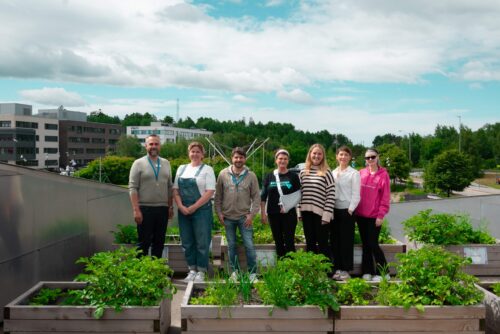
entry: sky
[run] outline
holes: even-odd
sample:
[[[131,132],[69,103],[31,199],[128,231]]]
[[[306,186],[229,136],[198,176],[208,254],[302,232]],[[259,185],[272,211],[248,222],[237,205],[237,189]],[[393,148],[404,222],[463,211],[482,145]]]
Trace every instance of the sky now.
[[[109,115],[123,116],[135,112],[176,117],[178,98],[180,118],[210,117],[220,120],[252,119],[256,122],[287,122],[304,131],[326,131],[344,134],[355,144],[371,145],[375,136],[390,133],[403,136],[413,133],[424,135],[433,134],[437,125],[457,127],[461,124],[475,130],[486,124],[500,122],[500,0],[429,0],[407,1],[379,0],[251,0],[182,1],[178,0],[80,0],[0,0],[0,102],[31,104],[34,110],[63,106],[67,109],[88,112],[100,110]]]

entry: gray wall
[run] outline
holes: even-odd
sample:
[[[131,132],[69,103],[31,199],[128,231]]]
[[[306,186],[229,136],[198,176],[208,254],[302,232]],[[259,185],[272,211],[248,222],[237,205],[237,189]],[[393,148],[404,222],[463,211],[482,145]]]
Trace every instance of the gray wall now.
[[[411,201],[391,204],[390,212],[387,217],[391,230],[391,234],[399,240],[404,240],[404,235],[401,223],[409,217],[416,214],[421,210],[432,209],[434,213],[466,213],[470,215],[473,223],[476,227],[484,224],[495,238],[500,239],[500,195],[489,195],[487,196],[464,197],[458,198],[434,200]]]
[[[127,189],[116,186],[102,184],[92,181],[61,176],[53,173],[0,163],[0,315],[3,315],[3,306],[40,280],[71,280],[82,269],[73,262],[80,257],[88,256],[98,251],[111,249],[112,237],[111,231],[115,229],[116,223],[127,224],[133,223]]]

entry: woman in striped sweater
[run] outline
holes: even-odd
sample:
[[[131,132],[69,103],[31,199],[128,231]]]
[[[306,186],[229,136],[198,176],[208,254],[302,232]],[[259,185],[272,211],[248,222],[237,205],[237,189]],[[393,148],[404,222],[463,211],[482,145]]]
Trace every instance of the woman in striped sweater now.
[[[307,250],[316,253],[322,253],[331,260],[331,249],[328,242],[329,230],[328,225],[332,219],[335,200],[335,189],[334,178],[329,168],[327,161],[324,147],[320,144],[315,144],[310,147],[306,160],[305,167],[300,173],[299,176],[301,183],[302,198],[299,207],[301,218],[302,218]]]

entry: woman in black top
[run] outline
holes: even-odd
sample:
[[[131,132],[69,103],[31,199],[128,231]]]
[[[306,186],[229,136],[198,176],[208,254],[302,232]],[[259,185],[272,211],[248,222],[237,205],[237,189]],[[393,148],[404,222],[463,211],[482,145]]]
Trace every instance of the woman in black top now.
[[[269,220],[276,247],[276,252],[278,257],[283,257],[286,253],[295,251],[295,246],[294,239],[297,222],[297,214],[296,209],[292,209],[286,213],[279,205],[279,201],[280,195],[277,188],[275,173],[269,173],[266,177],[263,184],[261,195],[261,220],[264,225]],[[288,170],[289,154],[286,150],[281,149],[276,152],[275,156],[277,168],[279,175],[280,183],[283,194],[289,194],[294,192],[300,190],[300,181],[298,175]],[[266,200],[267,202],[267,211],[266,208]]]

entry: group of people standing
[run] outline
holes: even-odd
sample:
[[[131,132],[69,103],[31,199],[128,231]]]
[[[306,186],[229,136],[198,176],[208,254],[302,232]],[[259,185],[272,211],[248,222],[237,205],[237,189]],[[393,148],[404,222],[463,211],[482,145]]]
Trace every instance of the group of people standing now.
[[[177,204],[181,242],[190,271],[184,281],[204,281],[208,268],[209,251],[213,221],[212,198],[219,221],[225,228],[233,280],[237,278],[239,268],[237,256],[236,230],[239,229],[245,248],[250,281],[256,280],[257,261],[253,240],[253,221],[256,214],[261,212],[261,222],[270,225],[278,259],[295,250],[295,232],[298,220],[302,220],[307,251],[323,254],[334,262],[334,279],[345,280],[353,268],[354,230],[357,222],[362,242],[362,273],[365,280],[381,280],[382,269],[388,264],[378,242],[382,222],[389,210],[390,200],[390,186],[388,172],[380,166],[378,152],[374,149],[368,149],[365,154],[366,168],[358,171],[350,166],[352,151],[346,146],[340,147],[335,154],[339,166],[332,171],[327,164],[325,148],[319,144],[312,145],[307,155],[304,169],[298,174],[288,169],[290,153],[282,148],[275,153],[276,170],[265,177],[261,191],[256,175],[246,167],[246,151],[238,147],[231,151],[231,165],[221,171],[216,180],[213,168],[203,163],[205,151],[202,144],[193,141],[188,148],[189,164],[179,166],[173,183],[169,161],[159,157],[160,143],[158,135],[150,135],[146,140],[147,155],[135,161],[131,169],[129,182],[130,196],[139,237],[139,249],[146,255],[150,247],[152,256],[161,257],[168,218],[172,218],[173,198]],[[299,192],[301,197],[296,209],[284,210],[281,199],[283,195]]]

